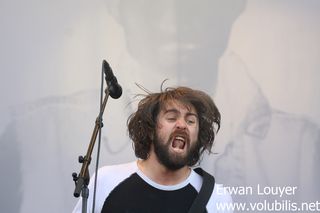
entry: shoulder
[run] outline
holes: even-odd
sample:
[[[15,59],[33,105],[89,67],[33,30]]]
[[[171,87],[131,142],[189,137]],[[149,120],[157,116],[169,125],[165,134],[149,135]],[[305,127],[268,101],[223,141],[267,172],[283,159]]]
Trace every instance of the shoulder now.
[[[213,196],[217,199],[215,200],[224,201],[232,201],[231,195],[229,194],[228,190],[226,190],[224,186],[223,185],[223,184],[216,183],[213,191],[212,196]]]
[[[135,160],[132,162],[123,164],[113,165],[101,167],[98,171],[98,183],[99,185],[110,186],[112,187],[125,179],[134,173],[137,172],[138,168]]]
[[[123,181],[123,180],[127,178],[134,173],[137,172],[138,169],[136,161],[131,162],[123,164],[113,165],[101,167],[98,171],[98,173],[97,184],[101,186],[101,187],[105,187],[107,186],[112,187]],[[90,179],[93,180],[93,179],[94,178]]]
[[[112,165],[110,165],[101,167],[98,171],[98,176],[109,175],[111,172],[112,176],[116,174],[123,175],[125,175],[129,173],[136,172],[138,168],[137,166],[137,162],[135,161],[127,163],[122,164]]]
[[[224,211],[221,209],[222,207],[219,209],[220,206],[226,206],[232,203],[232,198],[228,191],[224,188],[223,184],[215,183],[215,181],[210,181],[209,183],[215,184],[214,185],[214,187],[206,207],[209,213],[214,212],[233,212],[231,211]],[[200,190],[203,183],[204,185],[204,178],[208,178],[208,176],[213,177],[213,176],[201,169],[197,169],[196,172],[193,172],[192,184],[199,193]],[[206,184],[209,184],[207,180]]]
[[[103,204],[105,200],[108,196],[111,191],[120,183],[137,171],[138,169],[136,161],[128,163],[115,165],[106,166],[102,167],[98,170],[97,180],[96,197],[96,209],[98,212],[101,211]],[[90,178],[90,182],[88,187],[90,192],[88,200],[88,212],[91,212],[91,208],[93,200],[94,182],[96,174],[95,174]],[[80,198],[73,212],[81,212],[81,208],[82,202]]]

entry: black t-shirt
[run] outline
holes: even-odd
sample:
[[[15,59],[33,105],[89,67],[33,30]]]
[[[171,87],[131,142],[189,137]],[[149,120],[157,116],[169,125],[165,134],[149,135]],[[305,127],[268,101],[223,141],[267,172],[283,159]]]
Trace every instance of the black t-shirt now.
[[[105,166],[100,168],[98,173],[95,206],[95,213],[105,212],[120,213],[133,213],[137,212],[142,213],[155,213],[159,212],[164,213],[168,212],[183,213],[188,211],[201,188],[204,179],[192,169],[191,172],[187,179],[175,185],[162,185],[153,181],[141,172],[138,167],[136,161],[119,165]],[[233,202],[229,193],[222,193],[223,186],[216,183],[210,198],[206,206],[206,210],[210,213],[217,212],[223,212],[217,209],[217,205],[225,203],[229,203]],[[89,196],[87,206],[87,212],[92,212],[93,200],[94,184],[93,180],[96,178],[92,176],[89,186]],[[79,200],[72,213],[82,213],[82,199]],[[223,211],[224,212],[233,212],[231,211]]]
[[[197,195],[198,194],[194,187],[189,184],[179,189],[170,191],[158,189],[152,186],[147,183],[138,175],[135,173],[130,176],[113,189],[105,201],[102,209],[102,213],[181,213],[188,212],[188,211]]]

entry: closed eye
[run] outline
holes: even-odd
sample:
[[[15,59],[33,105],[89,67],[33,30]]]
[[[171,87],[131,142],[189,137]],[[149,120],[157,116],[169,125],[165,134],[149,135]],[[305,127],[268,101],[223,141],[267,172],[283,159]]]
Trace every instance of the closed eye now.
[[[195,124],[197,121],[197,116],[196,116],[192,114],[193,115],[188,115],[186,118],[186,122],[190,125]]]
[[[187,120],[188,123],[195,123],[195,121],[193,120]]]
[[[174,117],[168,117],[167,120],[169,121],[173,121],[171,122],[176,121],[176,118]]]
[[[197,122],[194,120],[187,120],[187,123],[190,124],[195,124]]]

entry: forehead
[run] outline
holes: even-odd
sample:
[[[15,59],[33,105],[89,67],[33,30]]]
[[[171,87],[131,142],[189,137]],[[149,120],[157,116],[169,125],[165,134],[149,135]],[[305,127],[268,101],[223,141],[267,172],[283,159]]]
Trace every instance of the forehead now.
[[[190,103],[184,103],[180,101],[176,100],[170,100],[163,104],[160,109],[160,112],[165,113],[166,111],[174,109],[174,110],[178,110],[180,112],[188,112],[192,113],[197,114],[195,107]]]

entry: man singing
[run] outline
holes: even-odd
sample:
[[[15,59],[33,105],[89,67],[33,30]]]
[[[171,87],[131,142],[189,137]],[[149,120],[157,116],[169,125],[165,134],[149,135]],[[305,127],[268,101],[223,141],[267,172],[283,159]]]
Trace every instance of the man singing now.
[[[217,189],[223,185],[211,182],[211,186],[207,185],[201,188],[205,181],[205,177],[210,176],[211,180],[214,180],[212,176],[200,169],[193,170],[192,166],[196,165],[205,150],[210,151],[214,141],[215,135],[220,126],[220,114],[212,99],[204,92],[184,87],[168,88],[159,93],[149,93],[138,103],[138,110],[128,118],[128,128],[129,136],[132,140],[135,154],[138,159],[134,162],[118,165],[101,167],[98,172],[95,212],[128,213],[164,213],[168,212],[177,213],[187,213],[194,206],[196,201],[203,200],[204,195],[199,198],[204,188],[210,188],[203,210],[197,205],[198,210],[194,212],[228,212],[220,206],[232,202],[230,194],[218,194]],[[74,212],[81,212],[81,198],[75,207]],[[91,212],[92,200],[93,195],[88,198],[88,211]],[[91,181],[88,189],[93,192],[93,185]]]

